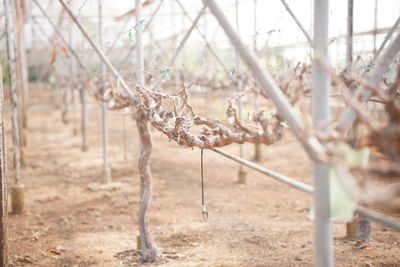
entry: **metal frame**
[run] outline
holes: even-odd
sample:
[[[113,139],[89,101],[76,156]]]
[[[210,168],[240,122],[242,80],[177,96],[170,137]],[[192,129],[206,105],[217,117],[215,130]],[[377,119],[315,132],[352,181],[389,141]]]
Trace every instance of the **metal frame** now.
[[[315,139],[305,135],[305,125],[298,117],[270,74],[261,66],[254,55],[249,51],[230,24],[217,4],[215,0],[203,0],[204,5],[167,65],[171,68],[194,28],[198,29],[196,24],[204,12],[205,8],[208,7],[223,29],[237,51],[237,63],[240,56],[255,76],[258,82],[274,103],[309,156],[314,161],[325,152],[324,146]],[[313,167],[315,189],[293,179],[266,169],[255,164],[247,161],[240,157],[234,156],[220,149],[214,149],[213,151],[262,173],[303,191],[314,195],[315,203],[315,266],[333,266],[333,254],[329,212],[329,166],[317,161]],[[314,47],[314,54],[312,84],[313,92],[313,127],[317,128],[323,122],[329,119],[329,75],[324,71],[317,58],[327,62],[328,50],[329,0],[315,1],[314,12],[314,40],[311,39],[285,1],[281,0],[307,39]],[[399,18],[376,53],[372,62],[377,62],[370,73],[366,74],[366,78],[373,86],[378,83],[379,79],[394,59],[399,51],[400,43],[400,34],[393,40],[382,56],[380,54],[396,28],[400,22]],[[137,104],[136,97],[131,91],[123,79],[102,51],[93,41],[84,30],[63,0],[58,0],[105,65],[116,78],[131,100]],[[131,48],[130,52],[137,47],[137,85],[144,86],[143,63],[143,49],[141,37],[142,32],[139,30],[137,37],[137,45]],[[359,213],[396,230],[400,231],[400,225],[382,215],[362,207],[356,207]],[[343,131],[349,128],[355,120],[355,112],[349,106],[340,117],[337,129]],[[362,95],[365,102],[369,97],[371,92],[364,88],[358,88],[356,97]],[[153,88],[157,91],[162,81],[160,77]],[[186,16],[190,18],[179,1],[177,1]],[[161,1],[152,17],[156,14],[162,2]],[[226,71],[223,63],[218,61],[218,57],[215,54],[217,60]],[[203,39],[207,42],[206,38],[202,35]],[[40,7],[36,0],[33,1]],[[150,22],[146,25],[146,29]]]

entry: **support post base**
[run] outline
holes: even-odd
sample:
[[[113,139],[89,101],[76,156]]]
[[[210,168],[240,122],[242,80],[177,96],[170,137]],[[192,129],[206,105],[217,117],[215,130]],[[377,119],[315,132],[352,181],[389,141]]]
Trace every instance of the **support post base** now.
[[[22,139],[22,144],[23,146],[27,146],[28,134],[28,129],[24,128],[22,131],[22,137],[23,141]]]
[[[247,178],[247,173],[243,170],[239,170],[238,175],[238,179],[239,177],[238,182],[241,184],[246,184]]]
[[[109,168],[106,168],[102,173],[100,177],[100,183],[105,184],[106,184],[110,183],[112,179],[111,178],[111,172]]]
[[[260,161],[262,156],[261,153],[261,145],[259,144],[255,144],[255,149],[254,160],[255,162],[259,162]]]
[[[22,214],[22,213],[24,209],[24,186],[23,184],[19,184],[19,185],[16,184],[11,187],[11,199],[12,209],[12,213],[18,215]]]
[[[140,235],[137,235],[137,239],[136,237],[137,243],[137,249],[139,252],[142,248],[141,240]]]
[[[346,223],[346,237],[344,237],[348,240],[356,240],[357,238],[358,223],[358,219],[356,218],[354,218],[352,222]]]
[[[83,152],[87,152],[89,149],[88,145],[87,144],[83,144],[81,148],[82,153]]]

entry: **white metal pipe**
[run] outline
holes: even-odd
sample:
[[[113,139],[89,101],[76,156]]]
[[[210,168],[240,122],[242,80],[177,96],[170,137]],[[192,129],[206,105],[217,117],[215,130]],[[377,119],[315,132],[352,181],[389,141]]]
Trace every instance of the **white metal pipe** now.
[[[382,76],[398,54],[400,50],[400,34],[398,34],[380,57],[378,57],[376,63],[373,67],[372,71],[367,73],[365,79],[373,86],[377,86],[382,79]],[[337,124],[336,129],[343,132],[351,128],[356,118],[356,113],[352,107],[348,106],[342,113],[339,119]],[[359,87],[355,94],[354,99],[361,99],[362,103],[368,100],[372,93],[369,89],[363,87]]]
[[[393,34],[400,24],[400,15],[399,17],[395,23],[389,31],[386,36],[384,40],[378,49],[375,53],[371,61],[369,62],[368,67],[372,66],[374,65],[376,60],[379,56],[385,47],[387,43],[392,37]],[[363,76],[366,74],[367,70],[365,70],[362,76]]]
[[[377,17],[378,9],[378,0],[375,0],[374,13],[374,35],[373,33],[374,41],[373,51],[374,55],[376,53],[377,33],[377,25],[378,21]]]
[[[143,86],[145,85],[144,72],[144,65],[143,48],[142,31],[140,27],[142,16],[141,0],[135,0],[135,4],[136,8],[135,10],[136,24],[137,29],[136,30],[136,74],[137,80],[136,82],[138,86]]]
[[[234,161],[238,162],[260,173],[273,178],[278,181],[286,184],[292,187],[309,194],[313,194],[315,189],[311,186],[298,181],[296,179],[286,176],[263,167],[247,160],[231,154],[219,148],[216,148],[212,150],[222,156]],[[390,228],[396,231],[400,232],[400,224],[387,216],[376,212],[367,208],[361,206],[357,206],[356,211],[366,217],[382,225]]]
[[[102,136],[103,158],[103,175],[107,175],[108,171],[108,129],[107,112],[106,103],[102,101],[101,105],[102,127]],[[102,0],[98,0],[98,11],[99,29],[98,27],[99,35],[99,47],[102,51],[103,49],[103,30],[102,15],[103,17],[102,10]],[[102,60],[100,60],[100,62],[101,80],[100,78],[101,83],[102,95],[104,92],[104,82],[106,77],[105,66]]]
[[[253,11],[254,17],[254,32],[253,49],[256,54],[257,52],[257,0],[254,0],[254,7]]]
[[[82,87],[81,92],[82,109],[81,114],[81,118],[82,144],[82,151],[88,150],[87,149],[87,120],[88,122],[87,115],[87,91],[85,87]]]
[[[319,145],[318,140],[307,138],[303,135],[304,125],[294,111],[289,102],[269,73],[260,64],[252,53],[244,44],[221,11],[220,7],[216,4],[215,0],[202,0],[210,9],[212,13],[226,33],[231,42],[238,50],[241,57],[247,64],[253,73],[262,88],[275,104],[278,109],[304,148],[311,158],[316,158],[316,149],[322,149]]]
[[[313,43],[314,51],[314,58],[312,64],[312,115],[313,127],[315,130],[320,129],[322,123],[330,122],[330,103],[329,99],[330,89],[330,78],[328,73],[324,71],[317,58],[322,58],[326,63],[328,60],[329,24],[329,0],[314,1],[314,39]],[[333,257],[332,234],[330,218],[329,189],[330,166],[325,163],[315,162],[313,166],[314,202],[315,213],[314,224],[314,265],[318,267],[329,267],[333,265]]]
[[[221,149],[217,148],[211,150],[225,157],[237,162],[254,170],[263,174],[271,177],[275,179],[276,180],[298,189],[304,192],[311,194],[313,194],[313,190],[312,186],[305,184],[294,179],[281,174],[270,170],[242,158],[231,154]]]
[[[293,19],[304,35],[309,43],[312,44],[312,40],[308,33],[307,32],[298,19],[290,8],[288,4],[287,4],[285,0],[281,0],[282,4],[284,5],[286,9]]]
[[[239,26],[239,0],[236,0],[235,3],[236,23],[236,29],[238,35],[240,31]],[[239,76],[240,70],[240,56],[236,48],[235,49],[235,71]],[[240,97],[238,100],[238,115],[240,122],[242,119],[242,100]],[[242,89],[243,85],[243,81],[239,78],[238,82],[236,85],[236,94],[239,94]],[[239,155],[242,159],[243,157],[243,144],[239,144]],[[244,169],[242,164],[240,164],[240,171],[243,172],[243,168]]]
[[[346,56],[346,73],[349,74],[352,72],[353,66],[352,67],[353,61],[353,9],[354,5],[353,0],[348,0],[348,5],[347,26],[347,32],[346,41],[347,45]]]
[[[119,68],[123,68],[125,66],[130,62],[132,54],[133,53],[135,49],[137,44],[135,43],[130,49],[123,59],[118,65]],[[160,0],[159,4],[158,5],[150,17],[149,21],[146,24],[143,30],[144,33],[148,28],[156,15],[160,9],[161,6],[164,0]]]

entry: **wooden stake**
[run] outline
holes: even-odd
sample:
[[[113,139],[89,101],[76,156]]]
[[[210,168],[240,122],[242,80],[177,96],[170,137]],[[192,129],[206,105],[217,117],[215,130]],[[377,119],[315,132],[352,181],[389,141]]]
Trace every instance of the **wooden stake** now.
[[[8,234],[8,229],[7,225],[8,217],[8,207],[7,180],[7,153],[6,146],[5,129],[3,111],[4,107],[4,103],[3,82],[1,78],[0,83],[0,124],[1,122],[0,131],[0,201],[1,205],[0,212],[0,266],[8,266],[8,240],[7,242]],[[2,77],[2,66],[1,53],[0,56],[0,77]]]
[[[13,18],[14,10],[14,0],[4,0],[4,8],[6,19],[7,44],[8,62],[10,77],[10,93],[12,113],[12,127],[13,145],[15,176],[15,183],[14,187],[22,187],[20,179],[20,131],[18,102],[17,78],[17,73],[16,58],[17,54],[16,43],[14,28],[14,22]],[[12,194],[12,203],[21,203],[22,205],[21,207],[16,206],[17,210],[13,210],[15,213],[22,212],[23,209],[23,201],[19,201],[13,197],[19,196],[23,197],[23,188],[19,190],[22,194]]]
[[[20,0],[14,1],[15,9],[14,15],[15,17],[15,25],[14,29],[17,42],[16,41],[17,51],[17,64],[18,86],[20,97],[20,123],[22,131],[20,131],[20,146],[26,146],[26,140],[24,130],[27,129],[27,102],[29,89],[28,72],[27,60],[26,55],[25,40],[24,27],[25,13],[23,9],[24,1]]]

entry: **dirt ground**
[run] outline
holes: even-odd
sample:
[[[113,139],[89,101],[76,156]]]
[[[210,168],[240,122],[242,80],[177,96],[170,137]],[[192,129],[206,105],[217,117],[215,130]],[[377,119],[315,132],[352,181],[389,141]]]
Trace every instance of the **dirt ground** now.
[[[140,187],[137,167],[138,141],[135,123],[129,116],[122,116],[120,112],[109,112],[110,164],[113,181],[122,183],[123,187],[110,191],[89,191],[88,185],[99,181],[102,165],[101,129],[100,112],[98,108],[89,110],[88,141],[89,151],[81,153],[81,134],[73,135],[74,124],[70,113],[71,122],[64,126],[59,110],[31,111],[29,118],[28,144],[25,150],[27,166],[22,169],[22,179],[25,186],[25,211],[21,216],[9,215],[9,253],[12,266],[132,266],[141,265],[137,253],[126,250],[136,249],[136,238],[138,234],[137,217]],[[153,175],[153,195],[149,216],[152,236],[165,255],[163,259],[147,266],[313,266],[313,230],[309,212],[312,200],[310,196],[248,169],[246,185],[237,184],[239,165],[211,151],[205,151],[206,202],[209,212],[209,220],[204,222],[201,216],[200,151],[177,146],[153,130],[153,151],[151,168]],[[333,226],[335,259],[336,266],[400,266],[400,234],[373,223],[373,239],[366,248],[359,249],[353,243],[340,240],[345,234],[345,224],[336,222]],[[263,157],[261,165],[311,184],[311,165],[307,157],[292,135],[288,134],[283,141],[268,147],[263,146]],[[11,138],[8,131],[9,165],[8,177],[10,187],[13,181]],[[246,144],[244,148],[246,158],[251,159],[254,151],[254,145]],[[124,150],[123,117],[126,123],[126,145]],[[225,148],[229,152],[238,153],[238,145]],[[79,129],[79,110],[75,126]],[[8,119],[7,129],[12,127]]]

